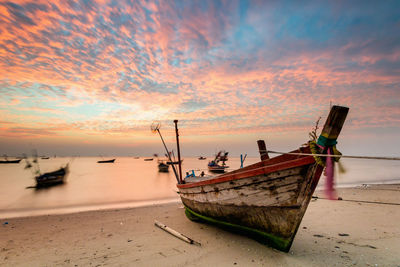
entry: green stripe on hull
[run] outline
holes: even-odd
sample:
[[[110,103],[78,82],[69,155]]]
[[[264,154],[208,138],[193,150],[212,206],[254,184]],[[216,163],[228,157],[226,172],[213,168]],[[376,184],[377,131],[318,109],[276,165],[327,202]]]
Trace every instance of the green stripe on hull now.
[[[285,239],[276,236],[256,229],[227,222],[218,220],[213,218],[202,215],[195,212],[186,206],[185,207],[185,213],[187,217],[191,220],[196,221],[202,221],[210,223],[218,226],[224,229],[239,233],[242,233],[264,244],[268,245],[281,251],[288,252],[292,244],[292,240]]]

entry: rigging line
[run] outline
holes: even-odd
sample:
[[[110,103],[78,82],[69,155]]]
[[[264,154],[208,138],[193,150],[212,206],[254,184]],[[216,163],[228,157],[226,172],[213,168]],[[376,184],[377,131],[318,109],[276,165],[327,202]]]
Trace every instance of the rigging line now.
[[[309,156],[328,157],[348,158],[365,159],[369,159],[388,160],[400,160],[400,157],[382,157],[362,156],[354,156],[340,155],[336,155],[330,154],[332,155],[322,154],[303,153],[283,152],[268,150],[266,150],[266,152],[276,154],[298,155],[301,156]],[[262,149],[261,152],[263,152]]]
[[[340,199],[342,200],[337,200],[340,201],[354,202],[363,203],[378,204],[389,205],[400,205],[400,203],[383,202],[372,201],[356,200],[350,200]],[[313,199],[318,199],[329,200],[328,198],[324,198],[316,196],[312,196]]]

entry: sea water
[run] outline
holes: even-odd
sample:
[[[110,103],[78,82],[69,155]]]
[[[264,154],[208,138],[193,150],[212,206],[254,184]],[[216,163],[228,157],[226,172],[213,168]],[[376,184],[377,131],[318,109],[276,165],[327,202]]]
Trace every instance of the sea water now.
[[[122,157],[117,157],[114,163],[96,163],[101,158],[87,157],[68,158],[59,157],[47,159],[39,159],[38,164],[41,172],[53,171],[68,163],[70,171],[64,184],[41,189],[35,189],[34,169],[25,169],[26,164],[23,160],[18,164],[0,164],[0,218],[72,212],[110,208],[135,207],[139,206],[179,201],[176,186],[176,179],[171,167],[169,173],[159,173],[157,167],[158,163],[156,158],[152,161],[144,161],[144,158]],[[336,174],[336,186],[344,187],[375,183],[400,183],[400,161],[342,159],[346,172]],[[183,177],[194,169],[197,175],[203,170],[207,175],[207,164],[210,158],[206,160],[199,160],[195,158],[184,158],[182,166]],[[240,168],[240,158],[230,157],[227,163],[230,167],[227,171]],[[250,157],[245,160],[244,166],[257,162],[260,158]],[[318,186],[323,186],[324,178],[323,176]]]

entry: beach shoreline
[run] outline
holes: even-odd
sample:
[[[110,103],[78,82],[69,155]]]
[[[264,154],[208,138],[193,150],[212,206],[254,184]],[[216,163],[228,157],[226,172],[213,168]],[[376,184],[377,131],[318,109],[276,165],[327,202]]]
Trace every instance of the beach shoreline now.
[[[321,190],[315,193],[301,224],[289,253],[284,253],[268,247],[249,238],[225,231],[214,226],[190,221],[185,217],[183,205],[179,202],[138,207],[88,211],[74,213],[11,218],[0,219],[0,266],[87,266],[91,265],[114,266],[203,266],[219,264],[217,266],[325,266],[397,266],[400,262],[400,223],[400,184],[368,185],[351,188],[339,188],[337,192],[341,200],[326,200]],[[155,219],[200,243],[200,246],[188,244],[154,226]]]

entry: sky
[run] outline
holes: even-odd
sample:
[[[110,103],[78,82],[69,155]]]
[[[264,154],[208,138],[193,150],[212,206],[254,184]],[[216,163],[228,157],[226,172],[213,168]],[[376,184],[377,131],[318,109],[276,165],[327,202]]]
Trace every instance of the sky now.
[[[109,155],[124,156],[145,156],[164,152],[159,136],[149,131],[153,121],[161,122],[161,131],[170,149],[175,148],[174,119],[178,119],[182,154],[188,156],[211,155],[220,149],[225,149],[233,155],[246,154],[257,156],[257,139],[265,139],[268,149],[284,151],[295,149],[309,139],[308,135],[320,116],[322,125],[332,105],[342,105],[351,108],[339,139],[338,149],[347,154],[391,156],[399,156],[400,137],[400,1],[136,1],[132,0],[32,1],[0,1],[0,154],[19,155],[36,149],[39,154],[66,156],[76,155],[87,156]]]

